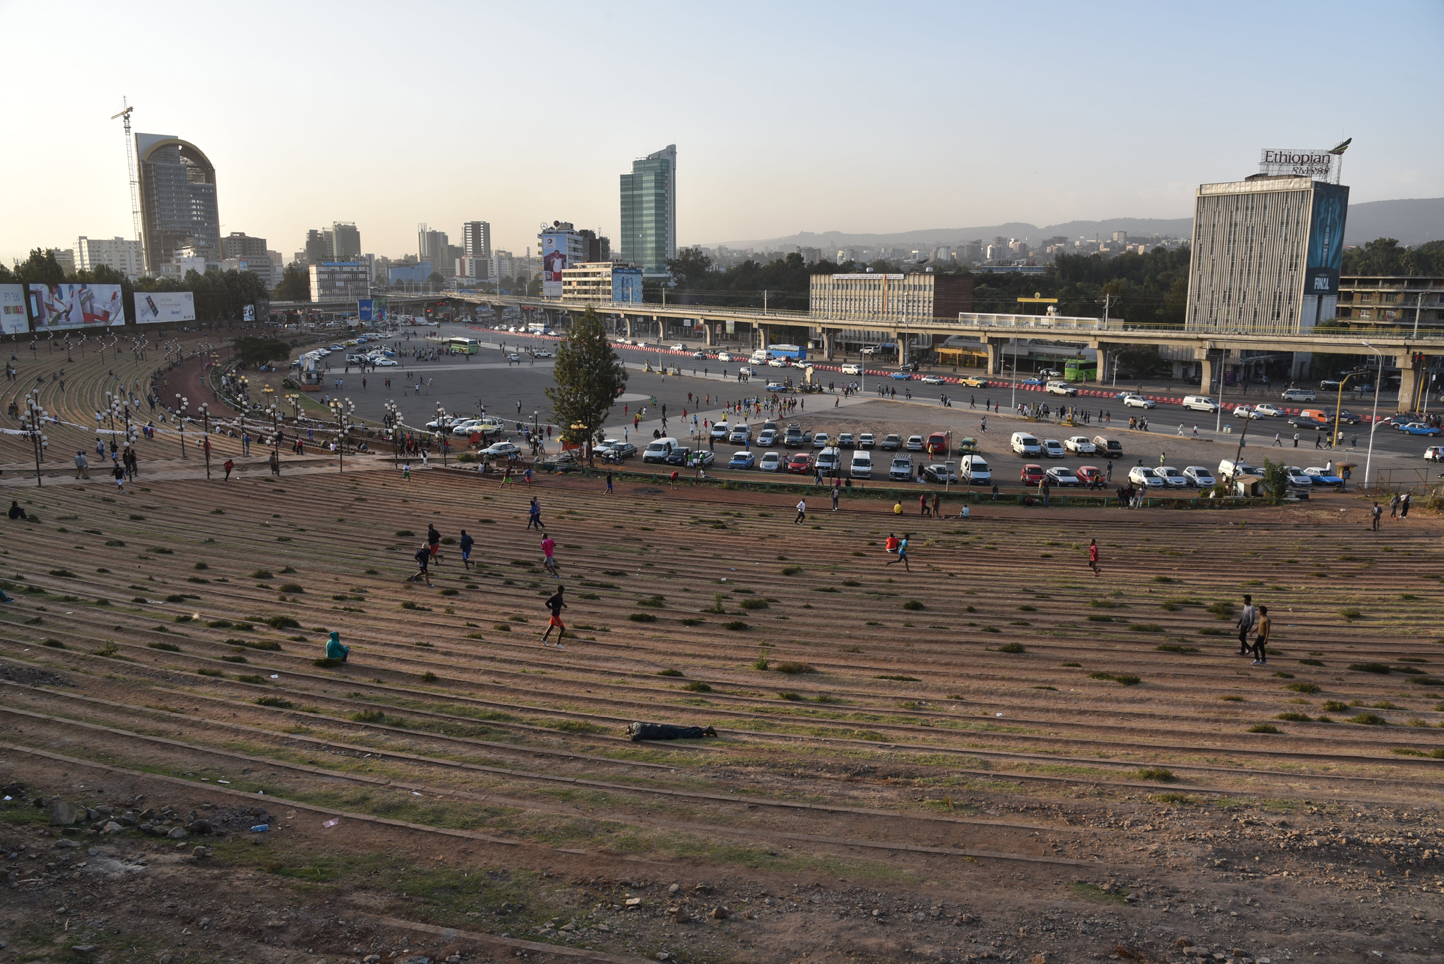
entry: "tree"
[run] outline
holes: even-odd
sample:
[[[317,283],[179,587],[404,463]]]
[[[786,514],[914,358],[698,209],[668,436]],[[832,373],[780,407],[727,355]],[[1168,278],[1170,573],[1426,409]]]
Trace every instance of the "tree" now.
[[[439,272],[433,271],[428,277],[428,283],[439,287],[445,284],[445,278]]]
[[[554,385],[544,391],[552,405],[554,418],[561,424],[563,438],[578,444],[591,442],[627,383],[627,374],[607,338],[605,327],[593,308],[588,307],[579,318],[574,318],[569,337],[558,344],[553,377]]]
[[[711,258],[699,247],[687,247],[678,252],[678,258],[666,260],[666,265],[674,280],[680,287],[700,286],[704,283],[713,263]]]
[[[1288,495],[1289,482],[1287,470],[1283,462],[1276,462],[1266,459],[1262,471],[1262,486],[1265,492],[1277,503],[1281,503]]]
[[[279,339],[244,336],[234,339],[233,346],[236,361],[243,365],[261,365],[276,361],[285,361],[290,358],[291,347]]]
[[[65,272],[56,259],[53,251],[34,248],[30,253],[26,260],[16,266],[13,273],[21,284],[60,284],[66,281]]]
[[[293,263],[284,269],[282,278],[275,288],[274,295],[276,300],[310,302],[310,289],[309,274]]]

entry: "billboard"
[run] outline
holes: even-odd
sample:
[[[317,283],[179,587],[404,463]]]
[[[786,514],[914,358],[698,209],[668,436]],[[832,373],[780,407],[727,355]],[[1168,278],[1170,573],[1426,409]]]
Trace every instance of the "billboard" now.
[[[1305,279],[1304,295],[1337,295],[1342,262],[1343,244],[1349,190],[1347,186],[1315,183],[1314,190]]]
[[[370,322],[375,320],[374,313],[374,299],[358,299],[358,316],[360,321],[365,322]]]
[[[1322,181],[1337,182],[1342,159],[1340,155],[1326,150],[1290,149],[1262,149],[1259,170],[1263,174],[1275,176],[1303,176]]]
[[[639,304],[643,302],[643,286],[642,271],[638,269],[612,268],[612,302],[617,303],[634,303]]]
[[[54,284],[30,284],[29,289],[31,313],[36,319],[36,330],[52,330],[122,326],[126,323],[121,285],[58,283]]]
[[[193,292],[136,292],[134,296],[135,317],[138,324],[187,322],[196,320]]]
[[[0,334],[8,334],[28,333],[29,325],[24,296],[24,286],[15,284],[0,284]]]
[[[562,273],[568,266],[568,234],[564,232],[545,232],[541,234],[542,248],[542,296],[547,297],[562,297]]]

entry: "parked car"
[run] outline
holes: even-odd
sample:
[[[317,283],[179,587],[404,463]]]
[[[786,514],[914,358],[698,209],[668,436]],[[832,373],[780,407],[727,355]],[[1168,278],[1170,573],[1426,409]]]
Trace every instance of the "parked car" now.
[[[701,449],[693,449],[686,447],[677,447],[665,458],[668,465],[692,467],[698,465],[704,467],[712,464],[714,460],[714,453]]]
[[[873,433],[866,432],[859,435],[857,441],[857,447],[861,449],[873,449],[876,443]]]
[[[850,462],[850,473],[852,478],[859,479],[871,479],[872,463],[871,453],[864,451],[855,451]]]
[[[786,428],[783,443],[786,448],[798,448],[808,446],[811,442],[811,435],[805,432],[799,427],[795,425],[790,425]]]
[[[809,453],[796,453],[789,458],[787,462],[786,471],[795,474],[806,474],[812,470],[814,462],[813,456]]]
[[[835,447],[828,446],[823,448],[817,455],[815,466],[817,471],[830,477],[835,475],[841,467],[841,451]]]
[[[750,439],[750,428],[744,425],[732,429],[728,436],[728,440],[729,444],[746,444]]]
[[[929,435],[925,444],[925,451],[934,455],[947,455],[949,451],[949,442],[946,433],[936,432]]]
[[[505,441],[495,443],[483,450],[483,454],[494,458],[509,457],[521,454],[521,448],[510,442]]]
[[[1342,488],[1345,482],[1343,478],[1333,471],[1324,467],[1308,467],[1303,470],[1305,475],[1310,477],[1312,486]]]
[[[817,449],[822,449],[828,447],[833,444],[827,432],[819,432],[812,436],[812,446]]]
[[[730,433],[731,429],[728,422],[724,421],[714,422],[711,428],[711,439],[718,441],[725,441]]]
[[[989,465],[981,455],[964,455],[961,459],[959,469],[962,479],[970,485],[977,484],[984,485],[991,484],[991,475]]]
[[[1151,409],[1156,407],[1156,403],[1152,400],[1136,394],[1125,394],[1122,400],[1124,407],[1133,407],[1147,409]]]
[[[1163,487],[1165,483],[1151,468],[1144,466],[1135,466],[1129,470],[1128,479],[1131,484],[1142,486],[1146,488],[1153,487]]]
[[[1312,478],[1300,468],[1296,466],[1285,466],[1285,471],[1287,479],[1289,485],[1298,488],[1312,487]]]
[[[949,484],[956,484],[960,481],[958,474],[944,463],[932,463],[924,467],[919,477],[919,482],[942,485]]]
[[[1075,436],[1064,440],[1064,446],[1067,451],[1078,455],[1093,454],[1096,452],[1096,446],[1085,436]]]
[[[1025,485],[1036,486],[1042,481],[1045,475],[1044,471],[1040,465],[1030,463],[1023,466],[1020,472],[1020,482]]]
[[[1067,455],[1064,445],[1056,439],[1043,439],[1040,444],[1042,456],[1053,458],[1063,458]]]
[[[902,444],[901,436],[897,434],[888,434],[880,444],[879,449],[886,451],[893,451],[898,450]]]
[[[1438,446],[1429,446],[1425,451],[1423,458],[1427,461],[1444,462],[1444,447]]]
[[[755,467],[756,463],[756,459],[753,453],[746,450],[734,452],[728,463],[728,468],[735,469],[751,469]]]
[[[905,446],[906,450],[911,451],[924,451],[924,441],[922,435],[910,435],[907,440]]]
[[[897,457],[892,460],[889,472],[889,479],[895,481],[910,481],[913,476],[913,464],[911,458],[905,457]]]
[[[1064,486],[1076,486],[1080,484],[1080,480],[1075,472],[1066,466],[1060,465],[1051,467],[1046,471],[1045,475],[1051,485]]]
[[[842,433],[838,436],[837,447],[845,449],[851,449],[855,448],[855,441],[852,433]]]
[[[774,472],[780,471],[783,467],[784,463],[782,453],[771,451],[763,455],[758,467],[763,471]]]
[[[1174,488],[1184,488],[1189,485],[1189,481],[1177,468],[1170,466],[1160,466],[1153,471],[1161,478],[1167,487]]]
[[[757,435],[756,444],[761,447],[771,447],[776,445],[778,441],[778,433],[776,429],[770,428],[765,428]]]
[[[1096,466],[1084,465],[1077,470],[1076,474],[1081,484],[1090,487],[1106,485],[1106,477],[1103,471]]]
[[[1185,467],[1182,474],[1192,486],[1200,488],[1211,487],[1217,483],[1211,471],[1205,467],[1193,465]]]

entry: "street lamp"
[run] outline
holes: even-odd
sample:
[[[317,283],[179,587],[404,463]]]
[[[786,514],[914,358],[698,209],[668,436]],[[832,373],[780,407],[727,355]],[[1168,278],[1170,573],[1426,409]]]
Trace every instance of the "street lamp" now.
[[[1360,342],[1365,347],[1374,352],[1378,357],[1378,373],[1375,380],[1375,388],[1373,410],[1371,420],[1371,426],[1364,481],[1364,488],[1368,489],[1375,431],[1377,427],[1377,413],[1379,392],[1382,379],[1383,352],[1366,342]]]
[[[336,442],[339,456],[339,471],[344,472],[344,451],[346,434],[351,425],[350,420],[354,413],[355,406],[351,400],[333,399],[330,403],[329,407],[338,424],[338,430]]]
[[[393,467],[397,466],[399,462],[398,428],[401,423],[402,415],[394,401],[388,399],[385,406],[385,413],[383,417],[383,423],[387,426],[393,446]]]
[[[204,434],[202,447],[206,466],[206,476],[209,481],[211,477],[210,469],[211,442],[210,442],[209,419],[208,404],[203,402],[198,409],[203,418],[203,428]]]
[[[450,426],[443,404],[437,403],[437,424],[438,428],[436,436],[443,459],[443,467],[447,466],[447,458],[449,451],[449,444]]]
[[[33,391],[24,398],[26,408],[21,417],[21,425],[29,436],[34,449],[37,485],[43,486],[41,466],[44,449],[48,447],[48,439],[42,432],[43,421],[49,413],[40,405],[38,391]]]
[[[181,452],[183,459],[187,458],[184,439],[184,431],[185,411],[188,405],[188,399],[176,393],[177,404],[176,415],[180,434]]]

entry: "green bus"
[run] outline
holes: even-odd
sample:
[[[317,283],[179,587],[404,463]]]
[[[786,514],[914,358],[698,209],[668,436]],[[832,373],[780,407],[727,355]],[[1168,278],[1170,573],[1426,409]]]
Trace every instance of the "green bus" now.
[[[475,339],[460,337],[455,337],[447,339],[445,346],[448,352],[454,354],[477,354],[479,350],[479,342]]]
[[[1080,382],[1097,380],[1097,361],[1080,357],[1066,360],[1065,367],[1065,380],[1069,382]]]

